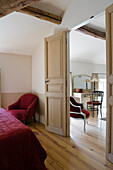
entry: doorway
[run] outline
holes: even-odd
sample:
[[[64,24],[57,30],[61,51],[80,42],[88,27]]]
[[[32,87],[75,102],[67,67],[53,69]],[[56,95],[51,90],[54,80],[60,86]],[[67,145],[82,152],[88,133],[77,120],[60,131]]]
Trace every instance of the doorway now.
[[[98,80],[95,85],[96,91],[104,91],[104,95],[102,103],[102,118],[99,110],[97,115],[97,111],[94,111],[94,116],[93,118],[92,111],[93,110],[89,110],[90,115],[88,120],[88,124],[86,126],[86,131],[84,134],[84,123],[83,119],[80,119],[71,117],[70,120],[70,134],[71,138],[75,141],[78,147],[84,146],[86,148],[93,152],[94,150],[96,155],[98,155],[98,151],[100,146],[102,147],[99,154],[102,155],[103,153],[105,158],[105,151],[106,129],[106,50],[105,45],[106,47],[106,42],[105,40],[93,37],[90,35],[85,34],[78,29],[79,30],[75,30],[70,33],[70,70],[72,77],[70,85],[70,92],[72,88],[72,96],[81,103],[83,103],[86,110],[88,110],[87,107],[87,102],[91,100],[92,100],[92,91],[94,91],[94,82],[90,82],[94,78],[97,78]],[[84,26],[96,31],[97,30],[103,33],[105,32],[105,13],[104,13],[98,17],[95,18],[97,19],[92,20],[92,22]],[[88,77],[88,76],[91,77],[91,80],[87,82],[87,87],[86,84],[86,80],[89,78],[84,78],[86,79],[82,80],[83,86],[77,86],[81,84],[77,83],[76,82],[77,87],[74,87],[74,77],[78,75],[78,79],[81,79],[84,75]],[[81,90],[79,91],[76,90]]]

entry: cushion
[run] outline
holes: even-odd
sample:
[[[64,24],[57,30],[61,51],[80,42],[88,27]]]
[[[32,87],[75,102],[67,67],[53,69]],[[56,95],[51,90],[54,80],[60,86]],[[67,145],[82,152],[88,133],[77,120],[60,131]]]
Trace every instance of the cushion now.
[[[16,110],[9,110],[8,112],[18,119],[20,120],[24,120],[22,121],[26,120],[27,112],[25,109],[20,109]]]
[[[88,101],[90,102],[87,102],[87,104],[92,104],[92,101]]]
[[[84,116],[80,114],[72,113],[70,113],[70,117],[76,118],[80,118],[84,119]],[[88,110],[84,109],[81,109],[81,110],[85,115],[86,113],[86,118],[88,118],[90,114]]]
[[[89,111],[85,109],[81,109],[81,110],[85,115],[86,113],[86,118],[88,118],[90,114],[90,112]]]
[[[80,118],[84,119],[84,116],[80,114],[70,113],[70,117],[76,118]]]
[[[94,105],[100,105],[102,103],[98,101],[94,101],[93,104]]]
[[[96,105],[100,105],[101,103],[102,102],[96,101],[92,101],[94,102],[90,101],[88,102],[87,103],[87,104]]]

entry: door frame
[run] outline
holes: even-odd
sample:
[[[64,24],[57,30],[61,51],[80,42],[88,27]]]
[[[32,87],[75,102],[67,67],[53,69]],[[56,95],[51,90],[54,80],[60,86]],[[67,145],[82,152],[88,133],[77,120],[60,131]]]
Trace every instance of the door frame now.
[[[113,4],[107,8],[106,11],[106,39],[107,43],[106,44],[106,60],[107,68],[106,66],[107,78],[107,113],[106,130],[106,157],[112,164],[113,162],[113,53],[112,55],[113,49],[112,45],[113,41],[113,31],[111,31],[111,29],[113,26],[113,24],[110,23],[113,22]]]
[[[81,26],[83,26],[93,21],[95,18],[97,18],[102,15],[102,14],[106,12],[104,12],[94,17],[94,18],[92,18],[92,19],[88,20],[80,24],[81,24],[76,26],[76,27],[73,27],[72,29],[69,30],[69,34],[72,31],[76,30],[76,29],[80,28]],[[70,47],[70,35],[69,35],[69,39],[68,40],[69,40],[69,47],[68,48],[69,49],[69,55],[68,56],[69,56],[69,65],[68,68],[67,68],[69,71],[68,71],[68,77],[70,72],[70,49],[69,48]],[[70,110],[69,110],[68,114],[69,113],[67,117],[68,117],[68,128],[69,128],[69,135],[70,135]],[[70,90],[70,84],[68,83],[67,89]],[[107,82],[108,80],[107,80],[107,74],[106,74],[106,85],[107,85]],[[106,122],[106,128],[107,128],[107,124],[108,122]],[[107,97],[106,97],[106,103],[107,103]],[[107,139],[107,135],[106,135],[106,139]],[[107,49],[106,50],[107,51]],[[106,64],[108,64],[106,63]],[[70,107],[69,108],[70,109]],[[108,108],[106,107],[106,108]],[[105,19],[106,20],[106,19]],[[107,73],[107,72],[106,73]]]
[[[67,137],[70,136],[70,31],[67,31]]]

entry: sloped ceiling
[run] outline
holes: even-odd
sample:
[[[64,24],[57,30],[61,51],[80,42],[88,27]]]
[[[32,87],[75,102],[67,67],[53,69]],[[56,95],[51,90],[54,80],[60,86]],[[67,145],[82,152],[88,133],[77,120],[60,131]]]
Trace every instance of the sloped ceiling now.
[[[50,30],[53,26],[53,24],[45,21],[41,21],[41,20],[34,17],[19,13],[15,12],[11,14],[0,19],[0,52],[4,52],[28,55],[32,55],[35,50],[39,44],[45,34],[50,31]]]
[[[54,27],[61,29],[65,28],[66,29],[70,29],[75,26],[76,26],[85,21],[89,19],[90,15],[96,15],[104,11],[106,7],[110,5],[113,1],[113,0],[99,0],[101,1],[95,0],[92,1],[88,0],[53,0],[40,0],[38,4],[34,4],[34,6],[52,13],[63,16],[63,20],[60,26],[56,26],[56,25],[46,21],[41,20],[37,18],[24,14],[15,12],[9,15],[2,18],[0,18],[0,52],[15,53],[17,54],[32,55],[40,43],[41,40],[44,39],[45,35]],[[98,9],[96,8],[98,5]]]
[[[37,7],[38,8],[54,14],[59,16],[63,16],[64,12],[69,4],[70,2],[70,0],[42,0],[30,6],[35,7]]]
[[[2,18],[0,18],[0,52],[11,53],[17,54],[32,55],[40,43],[40,42],[44,36],[45,37],[56,24],[51,23],[25,14],[23,14],[19,12],[14,12]],[[55,1],[47,0],[42,0],[37,3],[36,3],[31,6],[37,7],[60,16],[63,16],[65,10],[70,0],[53,0]]]

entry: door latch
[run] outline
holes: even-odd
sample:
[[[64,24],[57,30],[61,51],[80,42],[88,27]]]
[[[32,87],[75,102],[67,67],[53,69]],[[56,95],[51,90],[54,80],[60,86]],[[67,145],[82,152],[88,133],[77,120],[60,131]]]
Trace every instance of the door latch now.
[[[46,84],[49,83],[50,80],[48,79],[46,80],[45,81]]]

